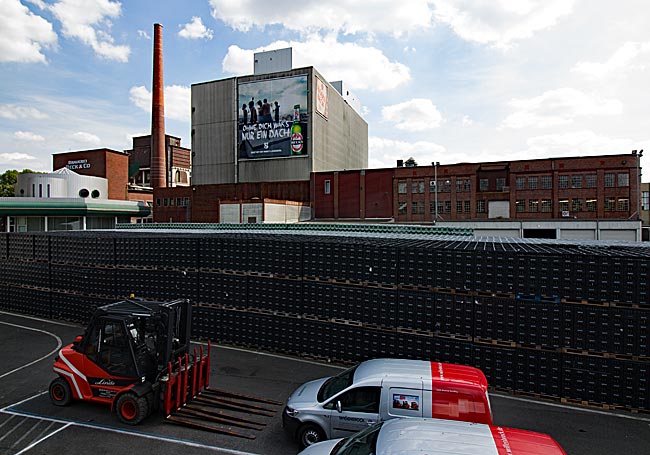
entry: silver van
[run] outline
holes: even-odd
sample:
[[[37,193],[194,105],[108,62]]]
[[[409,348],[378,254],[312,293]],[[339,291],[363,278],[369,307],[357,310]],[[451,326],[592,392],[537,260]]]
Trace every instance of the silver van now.
[[[298,455],[367,455],[414,454],[434,453],[440,455],[567,455],[556,441],[546,434],[490,425],[448,420],[423,418],[421,419],[396,419],[376,424],[348,438],[325,441],[312,445],[304,450]]]
[[[283,413],[283,426],[289,435],[297,439],[302,448],[326,439],[347,437],[375,423],[398,417],[432,417],[492,424],[492,414],[487,391],[488,385],[484,374],[474,367],[421,360],[395,359],[373,359],[361,363],[335,376],[311,381],[298,388],[289,398]]]

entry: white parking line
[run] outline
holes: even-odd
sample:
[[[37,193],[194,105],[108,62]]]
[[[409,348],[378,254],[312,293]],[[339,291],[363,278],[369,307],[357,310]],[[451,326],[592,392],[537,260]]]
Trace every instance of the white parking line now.
[[[50,433],[46,435],[40,439],[34,442],[19,452],[18,452],[14,455],[20,455],[27,452],[28,451],[37,445],[63,430],[73,424],[69,423],[65,425]]]
[[[57,343],[57,347],[53,350],[47,354],[33,361],[15,369],[1,375],[0,374],[0,379],[37,363],[45,359],[50,357],[60,349],[62,345],[62,340],[56,335],[52,333],[43,330],[25,326],[10,323],[2,321],[0,321],[0,324],[38,332],[46,334],[56,339]]]
[[[4,311],[0,310],[0,314],[27,319],[43,322],[55,325],[59,325],[69,327],[80,327],[76,324],[68,323],[57,321],[21,314],[9,312]]]

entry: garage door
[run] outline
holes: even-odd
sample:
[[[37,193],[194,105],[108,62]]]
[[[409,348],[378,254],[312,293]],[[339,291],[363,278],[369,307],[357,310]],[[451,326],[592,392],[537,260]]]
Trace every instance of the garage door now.
[[[602,240],[614,240],[637,241],[637,235],[636,237],[637,230],[602,230],[600,236]]]

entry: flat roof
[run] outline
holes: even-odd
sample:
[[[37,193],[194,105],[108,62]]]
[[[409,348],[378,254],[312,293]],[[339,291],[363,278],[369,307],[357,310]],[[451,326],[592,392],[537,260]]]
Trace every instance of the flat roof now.
[[[2,197],[0,201],[0,215],[43,216],[53,215],[57,216],[62,215],[83,216],[88,215],[101,216],[130,216],[147,217],[151,212],[150,207],[142,201],[115,200],[105,199],[61,198]]]

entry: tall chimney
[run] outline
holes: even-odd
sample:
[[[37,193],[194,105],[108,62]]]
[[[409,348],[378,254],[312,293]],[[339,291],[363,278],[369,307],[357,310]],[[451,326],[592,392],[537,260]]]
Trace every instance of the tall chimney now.
[[[152,83],[152,109],[151,154],[151,184],[152,188],[159,188],[167,186],[167,176],[164,115],[164,94],[163,71],[162,34],[162,25],[154,23],[153,85]]]

